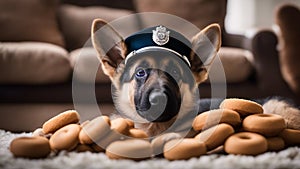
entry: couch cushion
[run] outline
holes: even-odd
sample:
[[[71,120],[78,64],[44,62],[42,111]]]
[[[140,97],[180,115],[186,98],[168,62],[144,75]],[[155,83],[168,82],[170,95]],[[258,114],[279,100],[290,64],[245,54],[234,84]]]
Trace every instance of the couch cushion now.
[[[94,19],[99,18],[109,21],[131,14],[132,12],[128,10],[122,10],[103,7],[98,6],[86,7],[82,7],[71,5],[62,5],[59,10],[59,20],[63,33],[65,37],[67,49],[72,50],[83,47],[84,45],[90,37],[91,26]]]
[[[17,0],[0,0],[0,7],[0,41],[34,41],[47,42],[62,46],[64,46],[64,41],[62,36],[58,28],[58,24],[56,18],[56,11],[58,6],[59,0],[52,0],[48,1],[42,0],[27,0],[23,1]]]
[[[217,56],[219,57],[222,64],[224,70],[220,69],[220,66],[217,61],[213,62],[209,74],[211,81],[215,83],[224,82],[224,79],[219,72],[224,71],[227,84],[228,83],[235,83],[242,82],[248,79],[249,77],[253,72],[253,56],[251,52],[249,51],[237,48],[225,47],[221,47]]]
[[[80,48],[75,50],[70,53],[71,64],[73,68],[74,72],[73,73],[73,78],[80,81],[80,82],[91,83],[95,83],[93,82],[100,83],[110,83],[109,77],[105,75],[102,70],[100,61],[98,57],[97,53],[95,49],[91,47],[88,47],[84,48]]]
[[[299,51],[300,37],[300,9],[295,6],[291,5],[284,5],[279,7],[276,13],[276,22],[280,28],[281,34],[279,38],[280,49],[279,50],[281,70],[283,77],[292,90],[299,95],[300,93],[300,65],[299,67],[300,59]]]
[[[21,42],[11,43],[8,42],[4,43],[0,43],[0,84],[43,84],[64,82],[68,80],[71,74],[71,68],[69,59],[68,54],[66,50],[58,46],[47,43],[35,42]]]
[[[224,27],[224,22],[226,13],[226,9],[227,1],[225,0],[169,0],[135,0],[134,2],[138,12],[161,12],[170,14],[175,15],[182,18],[187,20],[195,25],[202,30],[206,26],[212,23],[219,23],[223,29]],[[162,23],[166,22],[170,22],[167,20]],[[149,23],[143,23],[147,25]]]

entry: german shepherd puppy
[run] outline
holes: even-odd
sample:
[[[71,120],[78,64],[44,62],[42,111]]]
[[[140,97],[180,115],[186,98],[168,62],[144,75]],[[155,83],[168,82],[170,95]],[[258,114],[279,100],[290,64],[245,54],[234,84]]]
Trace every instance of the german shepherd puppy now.
[[[193,118],[189,116],[190,112],[198,111],[197,101],[199,98],[197,89],[199,84],[207,79],[208,71],[221,45],[221,32],[218,24],[214,24],[210,25],[194,36],[191,42],[186,39],[179,33],[161,26],[148,29],[129,37],[124,41],[122,37],[108,24],[104,20],[97,19],[93,21],[92,32],[92,40],[94,47],[98,52],[104,73],[109,76],[114,90],[113,97],[116,109],[121,116],[132,119],[135,123],[135,127],[140,128],[147,132],[151,136],[156,135],[168,129],[176,120],[181,122],[177,127],[182,125]],[[201,60],[195,53],[201,53]],[[186,118],[184,120],[178,118]]]
[[[135,123],[135,127],[143,130],[147,132],[149,136],[154,136],[170,129],[173,132],[180,132],[191,129],[192,119],[197,115],[199,107],[198,85],[207,79],[209,69],[221,45],[221,32],[218,24],[212,24],[208,26],[193,37],[191,42],[178,32],[166,28],[162,26],[154,27],[143,30],[129,37],[124,40],[111,26],[101,19],[97,19],[93,21],[92,30],[92,41],[94,47],[98,52],[104,73],[109,77],[112,83],[113,95],[114,103],[117,111],[121,116],[132,119]],[[270,100],[264,107],[268,112],[282,115],[287,120],[292,119],[295,128],[300,128],[300,122],[299,111],[283,101]]]

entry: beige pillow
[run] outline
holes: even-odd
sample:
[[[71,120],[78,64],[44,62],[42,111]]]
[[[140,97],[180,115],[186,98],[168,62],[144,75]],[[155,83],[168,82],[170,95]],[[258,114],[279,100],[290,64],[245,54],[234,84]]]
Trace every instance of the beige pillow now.
[[[69,58],[66,50],[58,46],[47,43],[31,42],[24,42],[10,43],[0,43],[0,84],[43,84],[58,83],[65,82],[70,79],[72,70],[71,69]]]
[[[210,70],[209,75],[211,82],[216,83],[224,82],[224,76],[222,76],[225,72],[226,83],[235,83],[242,82],[248,79],[251,74],[252,74],[254,69],[253,66],[253,56],[251,52],[249,51],[237,48],[225,47],[221,47],[217,56],[218,57],[219,57],[223,67],[223,70],[219,63],[218,65],[217,59],[212,65]],[[222,73],[219,72],[222,71]]]
[[[109,21],[131,14],[132,12],[128,10],[122,10],[103,7],[96,6],[88,7],[82,7],[71,5],[62,5],[59,10],[59,19],[62,31],[65,37],[67,49],[72,50],[83,47],[84,45],[90,37],[91,26],[94,19],[99,18]]]
[[[58,0],[1,0],[0,3],[0,41],[8,41],[12,42],[21,41],[35,41],[52,43],[60,46],[64,46],[64,41],[62,36],[58,28],[58,24],[56,18],[56,12],[59,2]]]
[[[100,83],[110,83],[110,79],[103,72],[101,66],[101,64],[96,51],[94,48],[90,47],[85,47],[87,48],[82,48],[75,50],[70,53],[71,64],[74,71],[73,72],[73,78],[81,82],[90,83],[95,83],[93,82]]]

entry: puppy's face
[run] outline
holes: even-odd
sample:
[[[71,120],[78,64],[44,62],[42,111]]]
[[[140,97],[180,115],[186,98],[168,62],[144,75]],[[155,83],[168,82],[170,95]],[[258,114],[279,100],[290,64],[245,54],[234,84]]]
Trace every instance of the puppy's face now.
[[[130,106],[135,108],[136,113],[143,118],[150,122],[164,122],[169,120],[178,114],[181,106],[182,100],[181,88],[183,83],[188,84],[193,87],[192,75],[184,70],[189,68],[178,57],[171,53],[162,51],[149,51],[136,56],[128,61],[120,78],[120,88],[123,88],[122,84],[127,84],[130,95],[130,99],[128,101],[124,100],[120,101],[122,104],[129,101]],[[121,91],[118,95],[123,95]],[[115,96],[119,98],[123,96]]]
[[[92,29],[92,38],[94,47],[97,48],[104,73],[110,77],[113,85],[113,95],[115,106],[120,114],[140,123],[167,122],[179,114],[181,109],[190,102],[194,102],[193,93],[199,84],[207,78],[207,74],[209,67],[215,56],[220,46],[220,29],[218,25],[212,25],[203,30],[193,38],[192,44],[191,55],[186,57],[191,65],[186,64],[186,62],[175,54],[166,50],[150,50],[140,53],[135,54],[135,56],[128,59],[127,48],[121,36],[111,27],[105,22],[101,20],[95,20]],[[199,56],[194,53],[199,53],[199,50],[203,50],[203,55]],[[102,31],[97,32],[101,27]],[[107,46],[112,46],[107,50]],[[126,58],[126,64],[124,61]]]

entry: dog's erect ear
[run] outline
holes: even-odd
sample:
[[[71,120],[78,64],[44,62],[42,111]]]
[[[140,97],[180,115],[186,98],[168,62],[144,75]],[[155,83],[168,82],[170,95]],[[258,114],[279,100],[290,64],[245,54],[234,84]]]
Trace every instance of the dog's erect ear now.
[[[104,21],[100,19],[96,19],[93,21],[91,33],[92,42],[94,47],[97,51],[99,55],[102,66],[103,72],[107,75],[112,79],[114,75],[119,64],[123,61],[125,57],[124,54],[126,51],[126,47],[123,39],[118,32],[113,29],[109,24]]]
[[[209,69],[221,45],[221,30],[219,25],[217,24],[211,24],[194,36],[192,40],[192,47],[193,51],[190,58],[191,64],[191,69],[195,78],[197,84],[199,84],[207,79]]]

